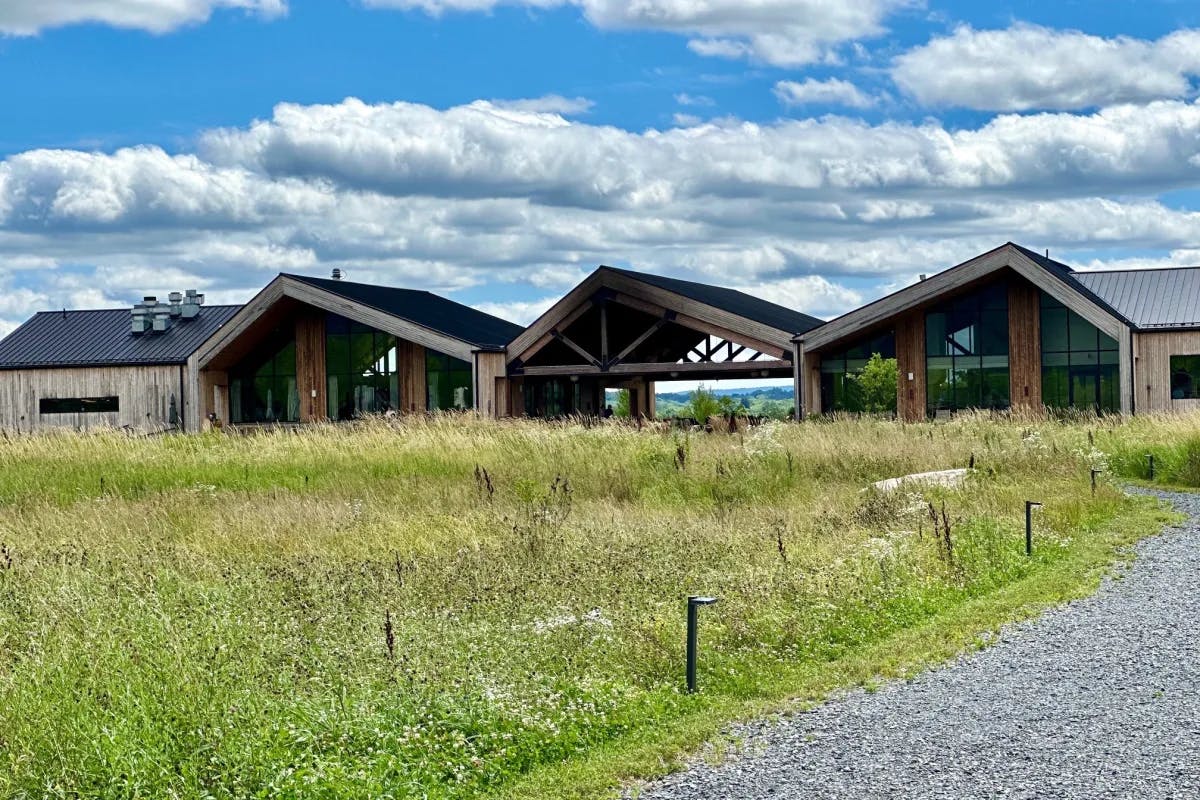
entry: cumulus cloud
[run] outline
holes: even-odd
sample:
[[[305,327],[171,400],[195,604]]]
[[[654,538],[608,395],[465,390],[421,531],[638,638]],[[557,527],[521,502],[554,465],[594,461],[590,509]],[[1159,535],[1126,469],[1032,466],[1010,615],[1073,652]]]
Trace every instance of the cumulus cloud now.
[[[216,9],[238,9],[268,17],[276,17],[287,13],[287,0],[5,0],[0,5],[0,33],[22,36],[34,35],[45,29],[84,23],[96,23],[160,33],[169,32],[185,25],[206,21]]]
[[[528,325],[539,317],[559,300],[561,296],[550,296],[531,301],[491,302],[476,303],[473,307],[484,312],[521,325]]]
[[[795,66],[829,59],[838,44],[883,33],[885,19],[900,9],[916,5],[916,0],[762,0],[641,0],[632,3],[627,0],[363,0],[368,7],[419,10],[435,16],[448,12],[480,12],[506,5],[539,8],[577,6],[591,23],[602,29],[631,29],[664,31],[690,37],[689,47],[702,55],[730,58],[749,58],[780,66]]]
[[[830,105],[861,109],[868,108],[876,104],[876,99],[864,93],[853,84],[847,81],[835,78],[831,78],[823,81],[809,78],[802,82],[784,80],[776,83],[774,89],[775,96],[784,104],[790,106],[817,105]]]
[[[353,279],[452,292],[521,283],[541,301],[524,300],[508,285],[494,307],[523,320],[600,264],[641,269],[743,288],[821,316],[839,312],[918,272],[934,272],[1011,239],[1057,252],[1098,247],[1180,250],[1195,246],[1200,214],[1164,206],[1155,196],[1200,178],[1200,106],[1176,100],[1088,113],[1000,117],[976,128],[951,131],[934,122],[876,124],[834,116],[761,125],[727,119],[687,128],[633,132],[484,101],[442,110],[411,103],[370,104],[349,100],[331,105],[280,105],[270,119],[205,134],[197,152],[169,153],[152,146],[101,152],[34,150],[0,160],[0,288],[20,270],[18,306],[60,302],[97,285],[122,302],[165,280],[192,283],[222,301],[244,300],[280,270],[326,274],[331,265],[345,269]],[[28,315],[6,305],[0,316],[8,324]]]
[[[509,100],[494,100],[490,101],[492,105],[498,108],[529,112],[558,114],[564,116],[574,116],[587,113],[596,105],[592,100],[582,97],[568,98],[555,94],[551,94],[536,98]]]
[[[961,25],[949,36],[939,37],[898,57],[892,66],[891,77],[902,90],[926,106],[952,106],[995,111],[1019,111],[1033,109],[1073,110],[1166,98],[1192,97],[1195,92],[1194,79],[1200,72],[1200,30],[1179,30],[1153,42],[1129,37],[1103,38],[1072,30],[1064,31],[1023,24],[1002,30],[978,30]]]

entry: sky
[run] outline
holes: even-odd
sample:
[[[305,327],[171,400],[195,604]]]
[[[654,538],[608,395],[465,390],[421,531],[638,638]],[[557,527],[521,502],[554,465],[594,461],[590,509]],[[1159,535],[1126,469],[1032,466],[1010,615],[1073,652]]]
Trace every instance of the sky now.
[[[1200,263],[1200,4],[1183,0],[988,0],[95,0],[4,0],[0,5],[0,335],[41,309],[119,307],[146,295],[198,287],[214,302],[244,302],[280,271],[324,275],[337,266],[352,280],[427,289],[526,324],[600,263],[732,286],[825,319],[1012,240],[1080,268],[1136,268]]]

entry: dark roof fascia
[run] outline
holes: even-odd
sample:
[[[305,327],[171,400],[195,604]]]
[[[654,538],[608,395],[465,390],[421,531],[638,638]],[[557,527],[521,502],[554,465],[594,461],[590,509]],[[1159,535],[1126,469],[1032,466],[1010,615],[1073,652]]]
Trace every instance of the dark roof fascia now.
[[[748,317],[738,311],[717,305],[712,302],[687,295],[677,288],[672,288],[671,284],[691,285],[703,289],[715,289],[739,294],[751,301],[774,306],[803,318],[814,323],[806,330],[812,330],[825,324],[825,321],[811,315],[788,308],[740,290],[713,284],[705,284],[693,281],[609,266],[601,265],[595,272],[606,271],[621,275],[653,287],[679,295],[688,299],[744,318],[791,335],[796,332],[778,326]],[[658,283],[653,279],[660,279],[668,283]]]
[[[186,366],[188,359],[178,360],[122,361],[75,361],[53,362],[40,362],[24,364],[0,364],[0,372],[6,372],[30,370],[80,369],[95,368],[143,367],[166,366]]]
[[[1015,249],[1066,287],[1095,305],[1113,318],[1132,330],[1138,330],[1138,326],[1101,298],[1074,279],[1075,271],[1067,265],[1047,258],[1012,242],[1008,242],[953,266],[937,274],[942,275],[1008,248]],[[793,337],[793,341],[802,343],[806,336],[846,317],[860,312],[886,300],[903,291],[919,284],[919,283],[901,289],[843,314],[828,321],[823,325]]]

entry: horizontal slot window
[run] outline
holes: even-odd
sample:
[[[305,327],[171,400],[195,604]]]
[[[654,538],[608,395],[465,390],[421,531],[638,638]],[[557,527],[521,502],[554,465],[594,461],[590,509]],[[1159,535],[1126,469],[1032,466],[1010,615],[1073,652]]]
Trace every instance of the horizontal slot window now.
[[[72,398],[40,398],[39,403],[39,413],[44,414],[63,414],[119,412],[119,399],[116,395],[106,397]]]

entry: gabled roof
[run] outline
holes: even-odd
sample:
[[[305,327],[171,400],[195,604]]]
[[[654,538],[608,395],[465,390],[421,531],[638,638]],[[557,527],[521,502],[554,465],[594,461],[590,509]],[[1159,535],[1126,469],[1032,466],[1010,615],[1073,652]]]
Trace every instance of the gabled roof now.
[[[601,267],[708,305],[792,334],[803,333],[824,323],[821,319],[782,306],[734,289],[612,267]]]
[[[818,349],[880,327],[901,313],[924,306],[1002,270],[1012,270],[1076,312],[1109,335],[1117,337],[1122,327],[1134,325],[1122,312],[1077,279],[1077,273],[1068,266],[1008,241],[1003,245],[838,317],[796,339],[802,340],[808,349]]]
[[[1140,329],[1200,327],[1200,267],[1078,272],[1073,273],[1073,280],[1103,299]]]
[[[485,349],[501,349],[525,329],[521,326],[470,307],[425,291],[287,274],[287,277],[341,297],[357,304],[369,307]]]
[[[196,349],[232,317],[241,306],[233,305],[202,306],[197,318],[186,321],[174,320],[167,332],[133,335],[130,308],[39,312],[0,342],[0,369],[63,367],[86,367],[183,364]]]

